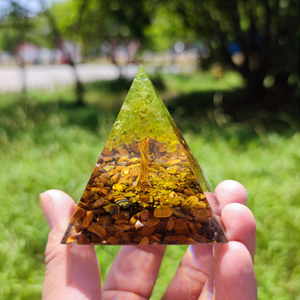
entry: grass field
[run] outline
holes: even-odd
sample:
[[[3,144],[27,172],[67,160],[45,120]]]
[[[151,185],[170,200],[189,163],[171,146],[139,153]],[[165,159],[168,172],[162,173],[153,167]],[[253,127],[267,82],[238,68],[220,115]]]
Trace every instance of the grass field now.
[[[63,190],[72,196],[75,201],[79,199],[112,125],[119,106],[124,98],[126,85],[115,94],[108,88],[111,83],[88,84],[86,98],[88,106],[80,108],[72,106],[74,95],[71,89],[51,93],[29,91],[26,97],[19,95],[0,95],[0,284],[0,299],[11,300],[40,300],[45,269],[44,262],[44,251],[47,239],[48,229],[38,198],[39,193],[54,188]],[[286,134],[279,134],[270,130],[259,130],[260,125],[253,129],[243,123],[234,123],[220,112],[206,111],[203,118],[192,127],[188,127],[190,121],[175,111],[175,118],[192,150],[214,186],[224,179],[234,179],[240,181],[247,189],[249,198],[248,205],[255,215],[257,222],[257,252],[255,260],[260,300],[300,300],[300,252],[299,248],[300,224],[299,195],[300,136],[290,124]],[[234,73],[217,81],[212,77],[202,84],[197,84],[204,74],[193,76],[168,75],[163,78],[165,86],[162,94],[167,97],[173,93],[177,95],[200,91],[229,91],[242,85],[240,80]],[[183,246],[169,246],[166,253],[152,299],[159,299],[175,271],[185,250]],[[96,246],[101,268],[103,281],[119,248],[110,246]]]

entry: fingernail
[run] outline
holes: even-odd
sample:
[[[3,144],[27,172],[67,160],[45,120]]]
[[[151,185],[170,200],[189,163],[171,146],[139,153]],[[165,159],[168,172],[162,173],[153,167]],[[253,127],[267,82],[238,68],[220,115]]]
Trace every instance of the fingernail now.
[[[51,197],[45,192],[46,193],[42,193],[39,195],[41,203],[45,216],[47,220],[48,225],[51,231],[54,225],[54,216],[53,205]]]

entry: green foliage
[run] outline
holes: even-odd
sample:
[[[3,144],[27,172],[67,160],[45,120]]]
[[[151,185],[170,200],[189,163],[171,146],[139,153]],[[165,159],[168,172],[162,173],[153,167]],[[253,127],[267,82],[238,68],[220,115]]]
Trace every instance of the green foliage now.
[[[16,48],[19,42],[20,38],[18,32],[11,28],[7,28],[5,31],[3,30],[0,31],[0,49],[4,51],[13,52]]]
[[[192,43],[199,40],[199,39],[193,30],[191,30],[185,26],[183,19],[176,17],[170,8],[166,5],[162,5],[157,7],[155,12],[152,16],[151,21],[151,26],[147,26],[145,29],[145,35],[147,39],[147,46],[150,50],[159,51],[167,50],[171,48],[176,42],[181,41],[188,43]]]
[[[157,0],[154,12],[151,16],[151,26],[145,28],[145,33],[148,39],[150,48],[156,50],[162,50],[172,46],[175,41],[181,40],[188,46],[197,47],[201,55],[204,46],[208,48],[200,62],[203,69],[207,69],[216,62],[224,66],[239,71],[244,80],[247,92],[236,106],[259,107],[264,107],[274,111],[286,110],[298,104],[297,89],[299,78],[299,0],[274,1],[270,0],[262,1],[228,1],[218,0],[214,1],[182,0],[175,1],[163,0]]]
[[[34,17],[29,17],[29,12],[26,8],[15,2],[12,2],[11,6],[4,11],[3,14],[0,27],[0,51],[6,51],[15,54],[17,46],[24,41],[30,42],[38,46],[43,47],[47,47],[51,46],[51,44],[48,37],[49,33],[49,27],[46,20],[42,15],[38,15]]]
[[[51,10],[57,22],[58,28],[63,36],[75,41],[80,42],[84,47],[86,52],[93,51],[99,51],[99,46],[104,42],[111,44],[113,48],[120,43],[126,43],[133,39],[144,40],[144,35],[143,30],[149,23],[149,13],[144,5],[145,1],[136,1],[133,6],[131,1],[120,1],[116,0],[112,1],[86,0],[70,0],[60,3],[56,3],[52,6]],[[64,13],[68,10],[68,14]]]
[[[44,251],[49,231],[38,200],[38,194],[52,188],[64,190],[77,201],[81,194],[103,147],[116,116],[105,103],[114,98],[125,98],[122,90],[114,94],[108,90],[102,92],[99,103],[93,104],[88,98],[86,107],[76,108],[72,105],[75,101],[75,94],[68,89],[53,93],[55,94],[30,91],[25,99],[21,94],[0,95],[0,208],[0,241],[0,298],[6,300],[40,300],[44,273]],[[257,253],[255,259],[259,293],[259,299],[295,300],[299,298],[300,264],[300,255],[298,242],[296,238],[300,234],[299,213],[299,205],[300,187],[298,183],[300,158],[299,156],[300,134],[279,135],[271,131],[259,136],[245,125],[234,122],[221,128],[206,120],[198,120],[198,130],[183,132],[190,147],[214,186],[224,179],[234,179],[243,183],[248,191],[248,205],[255,215],[257,222]],[[185,250],[185,246],[169,246],[166,253],[152,299],[159,299],[175,271]],[[197,87],[193,77],[167,76],[165,97],[171,92],[169,86],[177,86],[180,78],[181,86],[177,88],[176,93],[188,93],[189,89],[195,92],[206,86]],[[97,251],[101,267],[102,282],[119,248],[115,247],[97,246]],[[214,79],[207,80],[207,84],[213,86]],[[215,91],[221,91],[215,83]],[[194,123],[195,119],[189,121]]]
[[[32,23],[28,20],[28,14],[27,10],[16,2],[12,1],[10,6],[5,12],[3,17],[4,21],[2,26],[0,27],[2,30],[0,37],[0,45],[3,50],[8,51],[12,53],[16,50],[17,45],[22,41],[23,41],[25,37],[28,30],[32,27]]]
[[[33,26],[26,33],[26,41],[30,42],[37,46],[38,47],[47,47],[51,49],[53,45],[52,41],[50,38],[51,33],[47,19],[44,15],[40,14],[34,18],[34,22],[32,19]]]
[[[172,92],[183,93],[189,93],[199,91],[203,92],[206,91],[228,91],[236,89],[244,88],[244,83],[243,79],[240,74],[236,72],[228,71],[225,76],[220,77],[222,78],[217,78],[210,72],[200,72],[192,76],[188,75],[183,75],[165,74],[165,80],[168,87]]]

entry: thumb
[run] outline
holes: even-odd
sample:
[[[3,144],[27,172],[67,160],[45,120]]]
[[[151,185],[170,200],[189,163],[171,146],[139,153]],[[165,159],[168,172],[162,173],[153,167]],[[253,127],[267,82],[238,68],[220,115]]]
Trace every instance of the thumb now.
[[[46,273],[43,290],[43,300],[63,299],[68,300],[97,300],[101,299],[101,290],[100,271],[97,257],[93,245],[64,245],[60,244],[62,238],[76,207],[75,203],[68,195],[61,191],[55,190],[50,190],[40,195],[41,203],[48,223],[51,231],[49,235],[45,253]]]

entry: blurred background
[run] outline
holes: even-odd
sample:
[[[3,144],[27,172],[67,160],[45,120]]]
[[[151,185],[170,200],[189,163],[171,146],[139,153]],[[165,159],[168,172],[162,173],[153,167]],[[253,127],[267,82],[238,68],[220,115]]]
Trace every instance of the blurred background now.
[[[235,179],[244,184],[248,192],[248,205],[257,219],[257,253],[255,259],[259,299],[300,300],[300,253],[299,246],[300,220],[299,198],[300,194],[299,175],[300,156],[299,115],[299,2],[295,0],[240,1],[158,0],[127,1],[123,0],[0,0],[0,248],[0,298],[9,300],[40,299],[45,269],[44,254],[48,229],[38,198],[39,193],[54,188],[64,190],[77,202],[83,191],[123,101],[140,64],[144,66],[199,162],[214,186],[224,179]],[[185,250],[186,246],[170,246],[167,250],[152,299],[159,299],[173,275]],[[96,246],[103,281],[119,248],[113,246]]]

